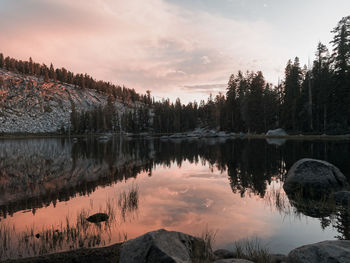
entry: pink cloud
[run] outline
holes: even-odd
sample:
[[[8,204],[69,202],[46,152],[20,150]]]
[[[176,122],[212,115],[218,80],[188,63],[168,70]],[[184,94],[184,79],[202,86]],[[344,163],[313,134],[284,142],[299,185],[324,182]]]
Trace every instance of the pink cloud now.
[[[270,30],[267,24],[260,22],[239,22],[201,11],[189,11],[161,0],[139,1],[111,1],[107,0],[91,1],[70,1],[66,0],[56,1],[30,0],[25,2],[5,1],[5,7],[0,14],[1,53],[25,60],[31,55],[35,61],[47,63],[53,62],[58,68],[63,66],[76,72],[86,72],[96,78],[128,86],[140,92],[150,89],[154,95],[175,97],[179,96],[186,100],[206,97],[208,92],[186,91],[192,95],[185,94],[181,87],[198,85],[204,83],[226,83],[230,74],[240,69],[269,70],[275,62],[270,60],[274,51],[268,44]],[[257,62],[252,62],[251,57],[255,58]]]

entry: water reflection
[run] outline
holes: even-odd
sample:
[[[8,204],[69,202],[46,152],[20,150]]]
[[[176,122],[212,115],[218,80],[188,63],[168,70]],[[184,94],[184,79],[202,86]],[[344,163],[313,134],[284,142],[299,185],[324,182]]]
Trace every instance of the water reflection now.
[[[290,201],[282,189],[282,184],[286,172],[296,160],[307,157],[327,160],[340,168],[346,176],[350,176],[350,163],[348,159],[350,148],[350,142],[328,141],[288,141],[283,144],[261,140],[195,140],[191,141],[129,140],[116,137],[104,144],[93,138],[79,139],[76,144],[65,139],[0,140],[0,219],[3,223],[16,225],[16,232],[26,229],[31,223],[36,225],[35,232],[46,224],[47,227],[56,226],[68,216],[73,221],[77,211],[97,212],[103,210],[113,210],[113,214],[118,214],[115,226],[111,230],[101,234],[101,238],[108,237],[104,242],[114,242],[137,236],[151,230],[164,227],[198,235],[206,224],[223,229],[218,234],[218,245],[222,246],[248,235],[257,235],[276,239],[293,239],[287,236],[279,237],[286,229],[285,216],[290,217],[290,224],[301,229],[311,228],[302,220],[306,219],[314,226],[311,235],[306,232],[291,244],[286,243],[278,252],[283,252],[300,244],[294,244],[312,236],[314,240],[336,237],[349,240],[350,234],[349,210],[344,207],[335,206],[328,210],[315,210],[317,206],[294,200]],[[48,213],[55,213],[56,219],[49,218]]]

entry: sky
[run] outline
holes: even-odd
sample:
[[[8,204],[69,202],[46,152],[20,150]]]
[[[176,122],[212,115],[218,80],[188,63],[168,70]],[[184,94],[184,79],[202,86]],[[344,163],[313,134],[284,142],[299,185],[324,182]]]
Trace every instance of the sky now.
[[[210,94],[225,93],[229,76],[239,70],[262,70],[267,81],[276,84],[283,76],[284,69],[288,60],[298,56],[304,65],[313,59],[317,44],[320,40],[330,48],[329,42],[332,38],[331,31],[342,17],[350,15],[350,0],[147,0],[19,0],[0,0],[0,52],[7,56],[25,60],[32,56],[34,61],[47,64],[51,62],[57,67],[64,67],[76,73],[87,73],[95,78],[132,88],[141,93],[150,90],[155,99],[168,98],[174,100],[178,97],[185,103],[196,100],[206,99]]]

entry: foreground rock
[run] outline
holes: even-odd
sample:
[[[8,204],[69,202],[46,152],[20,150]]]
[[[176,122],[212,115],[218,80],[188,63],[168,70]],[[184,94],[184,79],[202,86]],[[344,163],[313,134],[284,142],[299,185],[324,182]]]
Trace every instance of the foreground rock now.
[[[144,235],[124,243],[121,247],[119,263],[149,263],[164,262],[175,263],[206,262],[208,259],[213,257],[211,251],[206,247],[205,243],[202,239],[178,232],[161,229],[156,231],[150,232]]]
[[[350,241],[346,240],[337,240],[335,241],[326,241],[300,247],[293,250],[289,253],[288,258],[289,262],[298,263],[330,263],[328,262],[337,263],[346,263],[350,262]]]
[[[288,172],[286,179],[283,186],[288,196],[293,195],[300,195],[303,197],[318,198],[325,195],[336,191],[341,190],[348,186],[347,180],[346,178],[337,167],[325,161],[313,159],[301,159],[294,164]]]
[[[281,128],[277,128],[279,129],[269,130],[266,134],[266,136],[270,136],[273,137],[273,136],[277,137],[281,137],[288,136],[287,132]]]
[[[106,221],[110,218],[109,217],[107,214],[103,213],[96,213],[96,214],[89,216],[86,220],[92,223],[98,223]]]

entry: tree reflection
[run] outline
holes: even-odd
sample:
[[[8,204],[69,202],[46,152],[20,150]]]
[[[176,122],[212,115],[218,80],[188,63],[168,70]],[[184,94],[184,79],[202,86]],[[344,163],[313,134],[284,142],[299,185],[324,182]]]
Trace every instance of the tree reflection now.
[[[350,143],[338,141],[288,141],[282,145],[278,144],[270,144],[263,140],[230,140],[213,139],[201,140],[174,140],[165,141],[157,139],[141,139],[127,140],[120,137],[114,137],[107,142],[102,143],[93,137],[79,138],[78,143],[72,143],[67,139],[17,140],[0,141],[0,218],[12,214],[17,211],[31,209],[34,213],[37,208],[67,200],[78,195],[87,195],[93,192],[98,186],[107,186],[131,178],[136,178],[140,172],[145,172],[152,176],[152,169],[156,166],[161,165],[169,167],[175,163],[180,167],[184,161],[196,164],[206,164],[223,172],[227,172],[229,182],[233,192],[242,195],[256,195],[262,198],[271,199],[271,191],[269,184],[283,181],[286,171],[298,160],[302,158],[313,158],[327,160],[340,168],[345,175],[350,175],[350,162],[346,159],[350,152]],[[325,215],[306,207],[299,203],[292,200],[291,204],[299,213],[320,218],[322,227],[333,226],[337,228],[341,238],[349,239],[349,210],[335,210]],[[287,212],[286,205],[279,200],[275,205],[278,210]],[[281,199],[284,193],[279,193]]]

